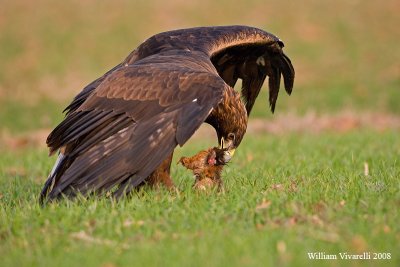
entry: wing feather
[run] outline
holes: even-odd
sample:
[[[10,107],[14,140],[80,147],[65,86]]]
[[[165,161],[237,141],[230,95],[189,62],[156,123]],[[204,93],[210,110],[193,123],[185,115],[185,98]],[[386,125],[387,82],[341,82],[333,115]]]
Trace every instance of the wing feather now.
[[[292,91],[294,82],[295,72],[294,68],[289,57],[282,53],[282,55],[283,63],[281,60],[280,68],[281,66],[282,73],[284,77],[284,82],[285,88],[288,94],[290,95]]]
[[[67,117],[70,113],[71,113],[78,109],[82,104],[91,94],[104,80],[106,78],[112,73],[116,70],[123,66],[123,63],[121,63],[116,66],[107,72],[101,77],[92,82],[85,87],[73,100],[64,110],[63,112],[66,112]]]
[[[186,64],[188,55],[176,55],[170,54],[155,56],[156,63],[150,59],[117,69],[106,77],[91,93],[87,99],[77,108],[69,113],[62,123],[50,134],[47,141],[51,152],[65,147],[64,165],[58,168],[50,179],[55,182],[48,194],[48,199],[56,199],[63,195],[74,196],[79,192],[85,195],[91,193],[103,193],[115,189],[115,196],[120,196],[142,182],[173,150],[178,144],[183,145],[205,120],[211,109],[221,101],[223,91],[227,85],[216,73],[212,73],[209,68],[193,67],[194,62],[204,61],[204,57],[191,58],[190,63]],[[212,64],[208,63],[202,62],[202,65]]]
[[[292,91],[295,73],[293,66],[289,58],[282,52],[283,42],[276,37],[270,34],[270,39],[264,42],[245,44],[240,44],[223,49],[215,54],[211,59],[219,74],[229,86],[234,86],[238,78],[243,79],[241,93],[246,105],[246,109],[249,116],[257,97],[265,80],[267,75],[269,78],[268,84],[269,86],[269,100],[271,111],[274,112],[279,92],[281,76],[283,76],[285,89],[289,95]]]

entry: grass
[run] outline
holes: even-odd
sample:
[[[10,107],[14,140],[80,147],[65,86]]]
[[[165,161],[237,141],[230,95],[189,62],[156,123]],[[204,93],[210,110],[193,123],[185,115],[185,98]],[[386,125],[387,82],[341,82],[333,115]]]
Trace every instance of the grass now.
[[[225,194],[211,193],[202,195],[191,190],[192,179],[190,173],[181,167],[174,167],[173,173],[180,192],[144,190],[121,202],[114,203],[108,199],[81,199],[77,201],[63,201],[41,208],[37,203],[37,196],[44,179],[52,164],[43,149],[30,149],[21,155],[10,152],[0,155],[0,193],[2,204],[0,210],[0,258],[3,266],[141,266],[306,266],[312,264],[320,266],[381,266],[398,266],[400,262],[399,247],[400,166],[400,142],[396,132],[386,131],[377,140],[375,132],[355,131],[340,136],[330,133],[324,133],[316,136],[308,134],[276,136],[259,135],[245,140],[230,166],[224,170]],[[373,252],[391,253],[392,260],[358,261],[310,261],[306,253],[319,251],[327,254]],[[177,152],[176,159],[181,155],[190,155],[210,144],[196,141]],[[365,175],[364,164],[368,164],[369,174]]]

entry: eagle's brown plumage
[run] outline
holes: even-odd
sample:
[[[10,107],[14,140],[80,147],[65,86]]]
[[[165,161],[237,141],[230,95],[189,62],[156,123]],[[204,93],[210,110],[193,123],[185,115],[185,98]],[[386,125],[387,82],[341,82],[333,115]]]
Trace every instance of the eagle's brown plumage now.
[[[219,141],[223,143],[229,162],[231,152],[240,144],[247,127],[247,120],[265,78],[269,77],[269,99],[271,110],[274,111],[282,75],[286,91],[291,94],[294,78],[294,70],[288,57],[282,52],[283,42],[275,36],[259,29],[245,26],[223,26],[221,27],[203,27],[171,31],[154,35],[139,46],[121,63],[83,89],[66,109],[66,117],[50,134],[47,141],[51,154],[60,150],[58,159],[41,193],[41,201],[56,199],[63,195],[74,197],[78,191],[83,194],[94,193],[100,194],[111,190],[116,197],[121,196],[144,182],[161,183],[173,186],[169,174],[173,150],[178,144],[182,146],[205,121],[216,129]],[[238,78],[243,80],[243,87],[240,95],[233,88]]]

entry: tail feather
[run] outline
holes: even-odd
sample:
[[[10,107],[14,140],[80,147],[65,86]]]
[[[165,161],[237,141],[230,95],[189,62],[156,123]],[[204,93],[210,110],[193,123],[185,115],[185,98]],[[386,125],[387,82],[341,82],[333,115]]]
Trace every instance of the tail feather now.
[[[56,161],[52,169],[51,173],[50,173],[46,182],[40,194],[39,198],[39,202],[42,206],[43,205],[46,198],[46,197],[51,190],[54,185],[55,181],[55,177],[58,170],[62,165],[65,158],[64,154],[63,154],[60,152]]]

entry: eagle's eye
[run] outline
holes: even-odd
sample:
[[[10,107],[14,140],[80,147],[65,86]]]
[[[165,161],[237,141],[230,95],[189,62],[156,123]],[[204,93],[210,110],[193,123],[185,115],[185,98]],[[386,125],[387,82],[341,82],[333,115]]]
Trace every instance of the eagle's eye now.
[[[234,141],[235,139],[235,134],[233,133],[229,133],[228,135],[228,139]]]

